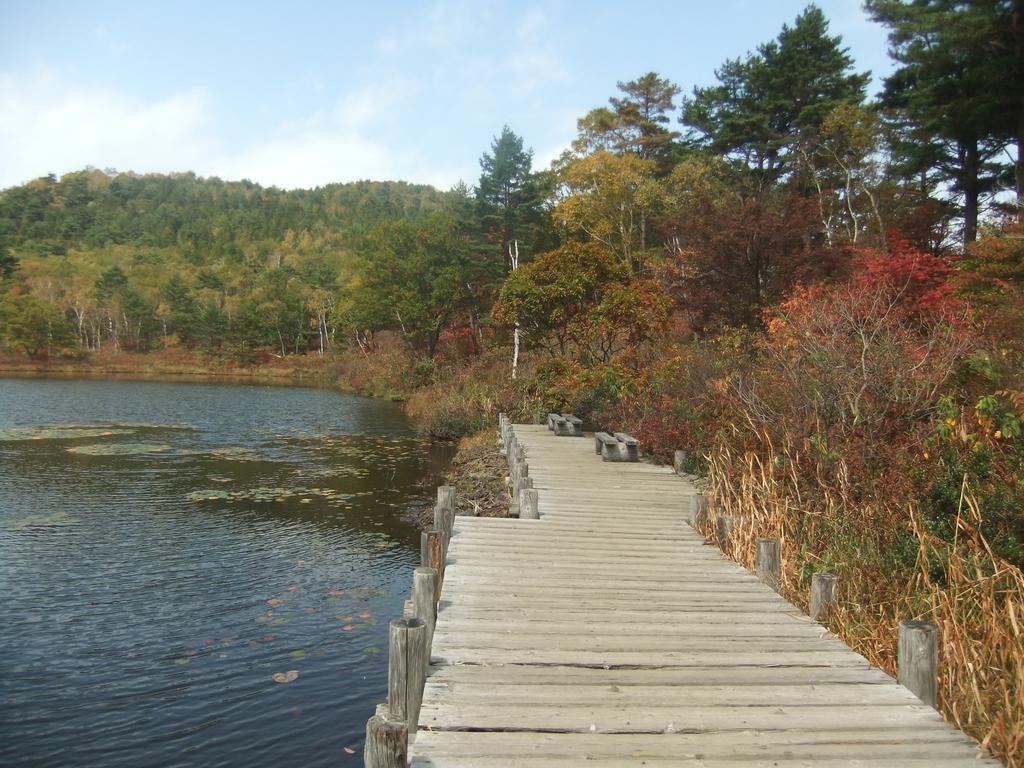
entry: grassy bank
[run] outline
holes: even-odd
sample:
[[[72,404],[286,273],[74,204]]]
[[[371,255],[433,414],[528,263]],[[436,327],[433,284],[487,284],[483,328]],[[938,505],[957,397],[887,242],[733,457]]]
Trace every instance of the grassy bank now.
[[[95,353],[73,358],[55,358],[34,360],[19,356],[0,357],[0,375],[52,377],[99,377],[141,379],[186,378],[190,379],[254,381],[281,384],[316,384],[330,381],[326,364],[322,358],[311,356],[269,357],[265,362],[243,365],[235,360],[194,352],[167,350],[142,354],[111,352]]]

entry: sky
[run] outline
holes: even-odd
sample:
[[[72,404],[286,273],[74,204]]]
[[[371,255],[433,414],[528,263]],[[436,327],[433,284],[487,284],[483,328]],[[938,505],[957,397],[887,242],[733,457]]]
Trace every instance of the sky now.
[[[479,158],[506,123],[534,152],[535,168],[545,167],[571,143],[578,118],[617,94],[616,84],[653,70],[688,91],[714,82],[715,67],[772,39],[806,7],[806,0],[664,0],[593,0],[369,2],[150,1],[142,2],[0,0],[0,190],[49,173],[61,174],[87,167],[139,172],[191,172],[293,189],[361,179],[413,181],[446,189],[461,180],[471,186],[480,178]],[[859,0],[819,0],[833,35],[840,34],[859,70],[873,72],[872,94],[890,69],[884,29],[867,19]]]

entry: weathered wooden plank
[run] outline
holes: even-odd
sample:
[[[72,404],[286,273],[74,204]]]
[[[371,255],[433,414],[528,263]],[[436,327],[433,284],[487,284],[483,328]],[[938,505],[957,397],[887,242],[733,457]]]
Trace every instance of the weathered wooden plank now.
[[[806,731],[844,731],[856,728],[890,728],[896,718],[905,726],[944,725],[942,719],[934,709],[923,704],[823,706],[789,707],[770,704],[762,706],[663,706],[653,703],[642,706],[605,704],[592,706],[564,703],[556,707],[541,705],[510,706],[476,701],[456,701],[440,707],[425,703],[421,710],[419,724],[421,728],[462,730],[472,728],[611,733],[663,733],[673,730],[774,730],[799,728]]]
[[[778,731],[730,731],[698,733],[679,732],[667,734],[605,734],[435,731],[422,733],[416,747],[425,755],[483,758],[491,756],[504,756],[528,758],[561,757],[594,760],[626,755],[630,759],[690,759],[696,756],[760,759],[784,753],[795,759],[845,757],[896,759],[900,757],[939,758],[948,753],[951,746],[971,747],[971,741],[951,729],[928,728],[911,730],[886,728],[829,732],[788,730]]]
[[[716,666],[812,666],[865,668],[867,661],[853,653],[801,649],[797,651],[750,651],[742,654],[709,650],[679,651],[635,651],[527,649],[494,649],[436,643],[431,656],[431,664],[531,664],[572,665],[596,667],[649,667]]]
[[[454,665],[437,665],[430,667],[428,674],[432,682],[457,684],[465,682],[479,682],[497,686],[522,684],[564,686],[581,685],[610,686],[652,685],[656,684],[695,687],[706,685],[809,685],[837,683],[895,685],[894,679],[881,670],[869,667],[773,666],[756,667],[740,666],[653,668],[629,668],[613,669],[544,665],[533,666],[505,665],[479,667]]]
[[[879,705],[886,706],[920,704],[916,697],[901,685],[854,684],[714,686],[644,685],[627,686],[506,684],[497,689],[490,683],[428,681],[423,700],[436,707],[459,701],[479,701],[512,706],[559,705],[565,704],[598,706],[609,705],[622,706],[627,704],[645,707],[656,701],[659,706],[698,706],[702,707],[759,705],[800,706]]]
[[[645,758],[641,761],[633,757],[610,756],[599,760],[603,768],[635,768],[638,764],[658,768],[680,767],[699,768],[822,768],[946,768],[985,765],[968,759],[966,755],[959,758],[920,757],[902,757],[895,763],[892,758],[879,755],[867,758],[845,757],[822,759],[815,756],[803,757],[735,757],[729,756],[708,758],[697,752],[690,758]],[[594,758],[573,756],[523,757],[505,756],[487,759],[485,764],[490,768],[594,768]],[[437,754],[414,759],[410,764],[411,768],[476,768],[480,765],[477,757],[450,757]]]

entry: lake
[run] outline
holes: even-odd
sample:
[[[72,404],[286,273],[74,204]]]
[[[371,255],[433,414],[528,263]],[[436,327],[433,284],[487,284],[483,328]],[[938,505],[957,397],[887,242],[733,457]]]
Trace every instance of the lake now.
[[[430,498],[451,449],[418,438],[399,406],[320,389],[185,383],[0,379],[0,605],[6,616],[0,636],[0,764],[7,766],[359,766],[365,721],[386,697],[387,621],[401,612],[419,556],[419,532],[408,516],[410,504]]]

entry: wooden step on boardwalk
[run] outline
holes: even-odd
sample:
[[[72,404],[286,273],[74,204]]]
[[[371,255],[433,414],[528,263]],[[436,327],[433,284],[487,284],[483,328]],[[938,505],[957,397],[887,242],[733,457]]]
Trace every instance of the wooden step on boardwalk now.
[[[971,766],[1000,764],[976,758],[977,744],[942,720],[940,715],[710,545],[684,521],[693,487],[668,469],[644,463],[602,463],[591,439],[556,437],[543,426],[517,425],[514,433],[525,449],[538,499],[539,520],[457,517],[452,535],[417,732],[410,748],[412,766],[446,768],[477,766],[780,766]]]

